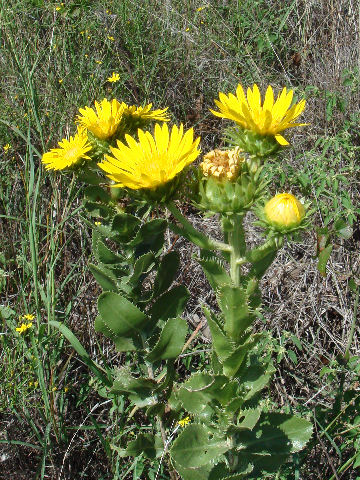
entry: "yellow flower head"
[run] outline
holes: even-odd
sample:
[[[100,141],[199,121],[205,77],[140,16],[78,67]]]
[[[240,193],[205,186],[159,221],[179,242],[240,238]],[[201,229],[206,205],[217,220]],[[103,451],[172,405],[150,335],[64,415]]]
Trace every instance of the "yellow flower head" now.
[[[276,227],[288,229],[289,228],[295,228],[299,226],[305,215],[305,208],[296,197],[288,193],[281,193],[283,194],[278,194],[266,203],[264,210],[265,216],[269,223]]]
[[[181,427],[184,427],[190,423],[191,423],[191,418],[188,416],[178,421],[178,425]]]
[[[238,176],[239,169],[246,158],[240,156],[240,151],[239,147],[234,148],[236,149],[223,151],[218,149],[211,151],[204,156],[204,160],[200,165],[203,171],[204,176],[212,176],[220,178],[218,179],[225,178],[232,180]]]
[[[139,129],[138,134],[139,140],[138,142],[129,135],[125,135],[127,144],[117,141],[117,148],[109,147],[113,156],[106,155],[104,161],[98,164],[101,169],[105,171],[109,179],[115,182],[114,187],[127,187],[134,190],[143,189],[152,189],[165,184],[171,180],[198,157],[200,153],[198,149],[200,138],[193,140],[193,129],[188,130],[184,135],[182,123],[179,127],[173,126],[170,134],[167,124],[162,125],[156,124],[154,136]]]
[[[19,318],[24,319],[30,321],[34,320],[35,319],[35,315],[31,314],[26,314],[22,316]]]
[[[80,124],[85,127],[98,138],[104,140],[114,135],[122,118],[124,108],[123,104],[121,104],[115,99],[108,101],[107,99],[103,99],[101,103],[95,102],[95,109],[86,106],[84,109],[80,108],[79,111],[82,115],[78,115],[77,119]]]
[[[167,113],[168,107],[164,109],[151,110],[152,108],[152,102],[144,107],[138,107],[134,105],[130,106],[123,102],[122,105],[124,109],[124,115],[131,117],[135,120],[155,121],[164,122],[168,122],[170,119]]]
[[[29,329],[32,327],[33,323],[31,322],[26,324],[24,323],[22,323],[21,326],[16,328],[16,331],[20,333],[18,334],[22,334],[24,333]]]
[[[42,163],[45,163],[46,169],[61,170],[72,167],[80,163],[84,159],[89,160],[91,159],[87,154],[92,148],[88,141],[88,137],[85,129],[78,126],[78,130],[74,137],[70,136],[70,140],[64,139],[58,143],[60,148],[51,149],[50,151],[45,153],[42,158]]]
[[[108,77],[107,80],[108,82],[115,83],[119,81],[120,79],[120,75],[117,73],[113,72],[112,75],[113,76]]]
[[[275,101],[272,87],[268,85],[263,104],[261,101],[261,95],[258,87],[255,83],[252,88],[248,88],[246,97],[243,88],[239,83],[236,92],[236,96],[231,93],[227,95],[221,92],[219,94],[219,100],[214,100],[220,111],[210,110],[213,114],[219,117],[229,119],[234,121],[243,128],[265,136],[274,136],[277,141],[280,145],[289,145],[287,141],[279,132],[291,127],[307,125],[303,123],[296,123],[292,122],[303,112],[306,103],[304,99],[290,107],[293,97],[293,91],[284,88]]]
[[[11,148],[11,145],[8,143],[5,145],[4,145],[3,149],[6,154]]]

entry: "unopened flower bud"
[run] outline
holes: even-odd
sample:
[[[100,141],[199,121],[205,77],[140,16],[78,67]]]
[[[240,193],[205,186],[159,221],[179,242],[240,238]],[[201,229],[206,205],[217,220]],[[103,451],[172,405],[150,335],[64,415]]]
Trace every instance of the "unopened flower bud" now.
[[[298,227],[301,223],[305,215],[305,208],[296,197],[288,193],[277,194],[277,195],[267,202],[264,208],[265,217],[272,226],[282,229],[292,229]]]

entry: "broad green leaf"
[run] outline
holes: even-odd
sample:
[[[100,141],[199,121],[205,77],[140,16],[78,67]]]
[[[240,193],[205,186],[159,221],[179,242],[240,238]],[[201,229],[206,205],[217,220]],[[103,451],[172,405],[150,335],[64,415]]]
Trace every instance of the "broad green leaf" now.
[[[251,324],[255,318],[249,308],[248,304],[249,300],[243,288],[240,287],[224,286],[220,290],[218,296],[219,305],[224,316],[224,330],[229,335],[232,340],[237,341],[239,340],[245,331]]]
[[[124,258],[112,252],[104,243],[104,242],[99,239],[96,242],[95,247],[96,251],[96,255],[95,255],[99,262],[100,262],[107,265],[112,265],[121,264],[124,260]]]
[[[205,409],[208,404],[215,400],[222,405],[229,403],[236,394],[238,384],[235,382],[230,382],[226,376],[222,375],[212,375],[204,373],[198,373],[191,376],[181,387],[179,391],[178,396],[186,410],[195,414],[201,414]]]
[[[211,462],[213,462],[230,448],[225,439],[210,438],[209,432],[205,426],[198,424],[190,424],[182,431],[175,441],[171,449],[171,456],[175,463],[186,468],[196,468],[207,465]]]
[[[186,320],[179,318],[175,318],[169,319],[165,325],[161,333],[158,341],[153,349],[147,356],[147,361],[152,362],[168,359],[175,358],[180,354],[184,345],[185,339],[188,329]]]
[[[118,290],[115,275],[108,269],[104,267],[93,265],[95,264],[89,264],[89,268],[91,272],[97,281],[104,291],[114,291],[114,292]]]
[[[113,218],[112,227],[112,231],[116,233],[119,238],[122,242],[128,242],[134,237],[137,230],[141,223],[141,221],[133,215],[124,213],[119,213]]]
[[[131,456],[136,457],[142,454],[147,458],[154,460],[156,458],[161,456],[163,451],[163,446],[161,442],[161,439],[151,434],[145,433],[147,434],[139,434],[136,439],[130,442],[129,443],[126,449],[127,456]]]
[[[242,432],[237,439],[236,449],[264,455],[287,455],[302,450],[310,439],[312,434],[312,424],[305,419],[287,414],[275,413],[262,414],[262,415],[256,427],[250,432]]]
[[[160,295],[166,291],[171,285],[173,281],[177,271],[179,267],[180,258],[178,252],[172,251],[165,255],[162,259],[154,282],[153,294],[156,297]]]
[[[187,468],[178,464],[174,461],[174,465],[182,480],[209,480],[210,471],[213,469],[212,465],[210,464],[198,467],[199,468]],[[215,479],[218,480],[218,477]]]
[[[259,261],[256,261],[253,263],[249,273],[249,277],[254,275],[257,279],[261,279],[262,277],[266,272],[269,267],[272,263],[276,256],[277,252],[278,251],[274,251],[269,253]]]
[[[244,344],[238,346],[230,356],[223,362],[224,374],[229,377],[235,377],[242,365],[248,353],[257,343],[261,337],[261,334],[255,334],[250,336]]]
[[[148,320],[147,316],[126,298],[118,294],[111,292],[103,292],[98,299],[98,309],[103,321],[115,337],[122,336],[128,336],[137,331],[141,330]]]
[[[85,188],[85,198],[93,202],[102,202],[107,203],[111,200],[109,195],[102,187],[98,186],[89,186]]]
[[[116,350],[119,352],[135,351],[137,342],[134,341],[135,335],[133,338],[129,337],[116,336],[106,325],[102,319],[100,315],[98,315],[95,320],[95,324],[94,325],[95,331],[102,333],[107,337],[111,339],[115,344]]]
[[[255,360],[251,360],[249,365],[247,364],[243,366],[242,373],[239,379],[240,383],[244,386],[247,392],[244,397],[244,401],[248,401],[256,394],[269,384],[271,376],[274,374],[275,370],[272,363],[265,365],[259,363]]]
[[[166,220],[160,219],[155,219],[141,225],[141,226],[135,237],[128,245],[133,247],[142,244],[149,246],[153,244],[164,232],[166,228],[167,224]],[[152,252],[156,253],[153,249]],[[148,249],[151,250],[151,248]]]
[[[231,355],[234,350],[234,345],[231,341],[223,332],[221,328],[218,323],[217,319],[214,313],[203,307],[204,314],[205,314],[210,331],[212,337],[213,347],[220,361],[222,362]]]
[[[157,387],[157,383],[154,379],[137,377],[139,378],[133,377],[129,368],[127,367],[122,367],[116,372],[116,376],[112,387],[111,392],[117,394],[130,393],[137,394],[143,396],[150,396],[155,388]]]
[[[148,253],[143,255],[137,259],[134,266],[134,270],[132,275],[130,278],[131,284],[135,284],[139,281],[141,276],[147,274],[152,270],[155,265],[155,258],[154,253],[150,252]]]
[[[84,206],[90,216],[95,217],[101,217],[105,218],[109,216],[113,211],[111,207],[104,204],[88,201],[84,201]]]
[[[230,284],[231,280],[224,267],[218,261],[214,259],[209,259],[204,258],[196,260],[202,267],[207,278],[213,290],[217,291],[221,286]]]
[[[187,289],[182,285],[171,288],[173,289],[169,290],[156,300],[152,307],[151,306],[150,314],[152,321],[155,322],[160,319],[165,320],[171,318],[175,318],[181,315],[189,298],[190,295]]]
[[[350,238],[351,238],[352,234],[353,234],[353,230],[350,225],[348,225],[346,221],[342,219],[338,219],[334,224],[334,228],[337,235],[339,237],[346,240]]]
[[[322,276],[326,276],[326,266],[331,254],[333,247],[332,243],[330,244],[321,251],[318,256],[318,263],[317,267],[319,272]]]
[[[103,385],[112,386],[112,381],[106,376],[105,371],[92,360],[89,355],[81,344],[77,338],[70,329],[63,324],[59,322],[55,321],[49,321],[49,324],[53,326],[59,330],[69,342],[80,357],[84,364],[86,364],[95,375],[99,379]]]
[[[245,409],[240,412],[238,416],[238,420],[236,424],[231,426],[228,430],[228,433],[231,435],[237,432],[240,432],[244,430],[253,430],[259,419],[261,414],[261,408],[248,408],[250,409]]]

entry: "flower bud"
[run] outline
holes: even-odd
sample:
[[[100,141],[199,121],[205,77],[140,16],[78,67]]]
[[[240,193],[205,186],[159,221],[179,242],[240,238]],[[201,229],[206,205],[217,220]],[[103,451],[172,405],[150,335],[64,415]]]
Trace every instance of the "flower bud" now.
[[[278,194],[266,203],[264,210],[265,217],[269,224],[279,229],[288,230],[296,228],[300,225],[305,216],[305,208],[296,197],[288,193],[281,193],[283,194]]]

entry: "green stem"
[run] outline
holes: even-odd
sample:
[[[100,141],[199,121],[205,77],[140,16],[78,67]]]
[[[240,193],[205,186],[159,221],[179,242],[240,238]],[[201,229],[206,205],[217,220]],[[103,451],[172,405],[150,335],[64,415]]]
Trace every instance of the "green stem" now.
[[[245,236],[243,225],[243,216],[239,214],[232,215],[233,229],[229,234],[229,242],[231,247],[230,254],[230,275],[233,282],[235,286],[239,286],[241,277],[241,265],[245,263],[246,261],[244,257],[246,249]]]

